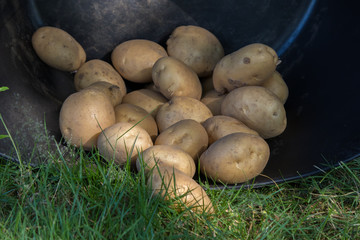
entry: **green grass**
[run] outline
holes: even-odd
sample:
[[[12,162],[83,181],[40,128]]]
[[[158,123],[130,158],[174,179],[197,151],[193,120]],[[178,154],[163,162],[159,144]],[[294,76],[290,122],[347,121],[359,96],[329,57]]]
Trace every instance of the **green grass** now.
[[[360,158],[321,174],[290,182],[265,187],[235,190],[206,190],[217,211],[214,216],[197,215],[188,211],[179,213],[172,209],[169,202],[153,195],[147,187],[142,173],[136,173],[105,162],[100,157],[97,151],[87,154],[79,150],[72,150],[67,159],[59,153],[49,153],[48,163],[37,168],[24,165],[20,166],[12,162],[0,160],[0,239],[152,239],[322,239],[360,239]]]

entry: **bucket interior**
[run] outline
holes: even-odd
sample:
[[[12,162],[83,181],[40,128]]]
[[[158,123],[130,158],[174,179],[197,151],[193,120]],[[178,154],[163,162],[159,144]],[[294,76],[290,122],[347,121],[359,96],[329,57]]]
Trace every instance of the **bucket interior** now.
[[[360,114],[357,106],[360,101],[357,93],[360,88],[358,61],[360,50],[356,47],[360,39],[360,29],[354,27],[354,23],[360,22],[360,18],[351,4],[338,1],[312,0],[296,1],[273,1],[269,0],[249,1],[230,0],[226,1],[204,0],[195,1],[175,0],[122,0],[118,1],[108,0],[75,1],[65,0],[54,1],[38,0],[5,0],[0,5],[0,36],[2,44],[0,46],[0,86],[7,86],[10,90],[0,93],[0,112],[23,157],[36,164],[46,161],[47,143],[50,136],[57,140],[61,138],[58,122],[60,107],[65,98],[75,91],[73,84],[73,73],[62,72],[49,67],[37,57],[31,45],[31,35],[40,26],[51,26],[58,27],[68,32],[84,47],[88,60],[101,59],[110,63],[110,55],[115,46],[124,41],[132,39],[146,39],[154,41],[164,46],[167,39],[173,30],[179,25],[196,25],[207,29],[220,39],[226,55],[248,44],[258,42],[269,45],[276,50],[282,62],[278,68],[289,88],[289,97],[285,105],[288,125],[284,133],[277,137],[267,140],[271,150],[270,159],[263,173],[266,177],[257,177],[252,183],[259,186],[307,176],[325,170],[341,161],[348,161],[360,155]],[[0,155],[10,159],[17,158],[9,138],[0,140]],[[129,91],[139,88],[139,85],[126,82]],[[6,128],[1,124],[0,134],[6,134]]]

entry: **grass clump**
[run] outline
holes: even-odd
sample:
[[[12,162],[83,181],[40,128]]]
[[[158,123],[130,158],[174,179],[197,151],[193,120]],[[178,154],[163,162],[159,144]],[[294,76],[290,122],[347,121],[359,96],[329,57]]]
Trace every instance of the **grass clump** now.
[[[343,163],[328,172],[298,180],[260,188],[252,188],[213,190],[206,190],[217,211],[213,216],[198,215],[189,211],[177,212],[171,208],[171,203],[153,195],[147,186],[143,172],[136,173],[103,160],[97,151],[86,153],[81,150],[72,149],[67,160],[63,154],[49,154],[48,162],[36,168],[26,165],[20,166],[8,161],[0,161],[0,239],[7,239],[189,239],[360,239],[360,217],[360,159],[356,159],[347,164]],[[200,182],[206,188],[207,182]]]
[[[2,161],[0,168],[0,187],[1,191],[0,204],[0,239],[7,239],[31,238],[42,239],[58,238],[63,239],[133,239],[137,238],[152,239],[161,239],[174,234],[176,235],[183,231],[182,224],[185,218],[184,213],[178,213],[171,209],[163,199],[153,196],[145,182],[145,178],[142,173],[135,173],[126,168],[122,169],[115,165],[104,162],[96,151],[88,155],[81,150],[72,156],[77,156],[77,159],[66,160],[59,156],[49,156],[49,162],[36,168],[24,167],[23,171],[19,171],[19,166],[9,162]]]

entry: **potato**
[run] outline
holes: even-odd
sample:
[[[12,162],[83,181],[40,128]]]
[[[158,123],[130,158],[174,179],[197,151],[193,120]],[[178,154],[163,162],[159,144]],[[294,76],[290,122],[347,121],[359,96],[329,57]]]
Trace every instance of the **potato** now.
[[[160,92],[158,88],[157,88],[153,82],[152,83],[146,84],[145,89],[148,89],[153,91],[161,93]]]
[[[133,125],[137,124],[139,126],[146,130],[150,136],[152,140],[156,140],[155,139],[158,135],[158,128],[154,118],[147,111],[142,108],[132,104],[122,103],[124,104],[120,104],[115,107],[115,122],[127,122],[132,124]]]
[[[236,119],[231,117],[222,115],[217,115],[219,116],[214,116],[208,119],[202,124],[206,131],[208,136],[208,144],[210,145],[219,139],[227,135],[237,132],[241,132],[250,134],[259,135],[256,131],[253,130],[248,127],[243,123]]]
[[[270,154],[270,150],[268,145],[265,140],[258,136],[252,134],[242,133],[233,133],[219,139],[210,146],[201,156],[199,160],[200,162],[200,171],[209,178],[226,184],[233,184],[245,182],[255,177],[261,173],[267,164]]]
[[[160,195],[166,199],[164,200],[172,200],[172,207],[178,211],[184,211],[187,207],[191,211],[201,214],[204,213],[214,213],[214,209],[212,203],[210,199],[203,188],[193,179],[175,168],[165,166],[155,169],[153,172],[148,178],[147,183],[151,188],[154,194]]]
[[[212,90],[214,90],[213,81],[213,79],[211,75],[210,77],[208,77],[200,79],[200,80],[202,87],[202,96],[203,96],[207,93]]]
[[[99,91],[95,91],[82,91],[71,94],[63,103],[60,111],[59,124],[63,138],[72,145],[78,147],[82,146],[86,150],[90,150],[97,145],[97,138],[102,130],[114,124],[115,122],[115,115],[113,106],[109,98],[104,94]]]
[[[100,81],[101,82],[96,82],[81,90],[82,91],[90,91],[88,90],[95,91],[99,91],[107,96],[109,96],[108,97],[112,103],[113,106],[120,104],[124,95],[120,88],[116,85],[114,85],[108,82],[104,82]]]
[[[207,118],[212,117],[211,111],[200,101],[193,98],[187,97],[173,97],[171,100],[161,106],[156,116],[156,120],[160,133],[172,125],[181,120],[186,119],[192,119],[200,123],[204,122]]]
[[[226,95],[227,94],[221,94],[214,90],[211,90],[205,94],[201,100],[201,102],[205,104],[210,110],[214,116],[216,115],[220,115],[221,113],[221,106],[222,102]]]
[[[170,145],[175,146],[183,150],[189,154],[193,158],[196,163],[201,154],[207,149],[208,145],[208,137],[207,133],[205,129],[201,124],[194,120],[190,119],[185,119],[177,122],[169,127],[159,134],[155,141],[155,145]]]
[[[139,83],[146,83],[152,81],[152,68],[155,63],[159,58],[164,57],[168,55],[165,49],[160,45],[155,42],[149,40],[139,39],[134,39],[122,43],[117,46],[113,51],[111,55],[112,64],[113,64],[115,68],[120,74],[123,77],[129,81]]]
[[[128,93],[128,94],[123,97],[122,103],[128,103],[139,106],[140,107],[144,109],[149,113],[155,118],[159,109],[162,105],[168,101],[161,93],[148,89],[140,89]]]
[[[175,29],[170,36],[166,43],[169,56],[176,58],[183,62],[191,68],[197,73],[199,77],[205,77],[211,75],[212,72],[216,64],[224,55],[224,50],[219,40],[212,33],[205,29],[201,27],[189,25],[190,26],[180,26]]]
[[[236,51],[222,58],[215,67],[213,74],[213,82],[215,90],[221,93],[229,92],[236,88],[248,85],[260,85],[273,74],[279,61],[277,54],[271,47],[260,43],[255,43],[243,47]]]
[[[142,128],[126,122],[119,122],[107,128],[99,135],[97,143],[98,149],[100,154],[108,161],[113,161],[120,165],[125,165],[130,158],[130,166],[135,167],[137,157],[139,151],[143,151],[154,145],[149,134]]]
[[[271,92],[265,88],[260,86],[247,86],[232,90],[224,99],[221,106],[221,111],[222,115],[230,116],[235,118],[242,122],[250,128],[258,132],[260,136],[266,139],[280,135],[285,130],[287,123],[286,113],[283,105],[279,98]]]
[[[36,53],[43,62],[52,67],[59,70],[71,72],[79,69],[82,64],[86,61],[86,54],[83,48],[70,34],[63,30],[55,27],[45,26],[37,29],[32,36],[32,45]]]
[[[152,78],[155,86],[168,100],[175,96],[182,96],[191,97],[200,100],[202,93],[202,87],[199,79],[196,73],[190,68],[181,61],[171,57],[163,57],[158,60],[154,65],[152,71]]]
[[[287,100],[289,92],[287,84],[286,84],[281,75],[278,71],[275,71],[271,77],[263,82],[261,86],[266,88],[275,94],[280,100],[284,105]]]
[[[166,166],[173,167],[177,169],[188,176],[192,178],[195,174],[196,169],[194,161],[191,156],[182,150],[174,146],[164,145],[157,145],[149,148],[144,151],[142,155],[142,160],[138,157],[136,161],[136,167],[139,172],[143,167],[145,174],[147,174],[153,171],[157,171],[158,167]]]
[[[98,59],[94,59],[84,63],[77,71],[74,77],[74,81],[75,89],[78,91],[91,85],[96,82],[107,82],[111,84],[119,87],[122,97],[126,94],[127,90],[123,79],[117,71],[108,63],[104,61]]]

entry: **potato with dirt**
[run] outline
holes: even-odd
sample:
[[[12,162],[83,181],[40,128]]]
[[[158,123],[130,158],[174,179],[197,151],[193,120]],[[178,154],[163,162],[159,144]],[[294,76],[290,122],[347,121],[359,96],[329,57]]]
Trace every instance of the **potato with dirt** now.
[[[107,82],[111,84],[119,87],[122,97],[126,94],[127,90],[123,79],[117,71],[108,63],[102,60],[98,59],[94,59],[84,63],[78,70],[75,74],[74,79],[75,90],[79,91],[97,82]]]
[[[116,85],[110,84],[112,83],[107,82],[99,81],[101,82],[96,82],[92,84],[81,90],[79,91],[98,91],[106,95],[111,101],[113,106],[120,104],[124,95],[121,89]]]
[[[63,30],[59,28],[49,26],[45,26],[37,29],[32,36],[32,45],[36,53],[43,62],[52,67],[59,70],[68,72],[72,72],[80,68],[86,60],[86,54],[83,48],[70,34]]]
[[[154,145],[168,145],[175,146],[183,150],[189,154],[194,160],[197,164],[198,159],[201,155],[208,147],[208,136],[206,131],[204,127],[198,122],[192,119],[184,119],[170,126],[159,134],[155,141]]]
[[[213,80],[212,76],[208,76],[210,77],[201,78],[200,80],[202,87],[202,97],[207,93],[210,91],[214,90],[213,81]]]
[[[281,74],[277,71],[275,71],[271,77],[263,82],[260,86],[264,87],[274,93],[280,100],[284,105],[287,100],[289,93],[288,87],[283,78]]]
[[[125,166],[128,162],[132,168],[136,168],[136,160],[139,153],[140,152],[145,150],[153,145],[150,135],[142,128],[126,122],[119,122],[108,127],[103,130],[99,136],[97,140],[97,145],[99,152],[104,159],[108,161],[113,161],[121,166]]]
[[[149,89],[140,89],[127,93],[122,100],[122,103],[127,103],[135,105],[140,107],[144,109],[149,113],[155,118],[159,109],[162,105],[168,101],[162,94],[153,90]]]
[[[211,112],[207,106],[200,101],[196,99],[188,97],[173,97],[171,100],[161,106],[156,116],[156,120],[160,133],[172,125],[182,120],[187,119],[192,119],[200,123],[204,122],[207,119],[213,116]]]
[[[263,87],[259,86],[247,86],[232,90],[224,99],[221,106],[221,111],[222,115],[233,117],[244,123],[245,125],[254,130],[262,137],[266,139],[278,136],[285,130],[287,123],[286,112],[284,106],[280,100],[275,94]]]
[[[219,139],[227,135],[237,132],[241,132],[250,134],[259,135],[256,131],[253,130],[248,127],[243,123],[236,119],[232,117],[222,115],[218,115],[212,117],[208,119],[202,124],[206,131],[208,135],[208,139],[209,145],[210,145]]]
[[[200,162],[200,171],[209,179],[226,184],[236,184],[245,182],[259,175],[264,169],[269,159],[270,151],[268,144],[264,139],[257,135],[237,132],[224,136],[213,143],[201,156],[199,160]]]
[[[166,145],[156,145],[147,149],[137,158],[136,163],[137,170],[140,171],[143,169],[145,174],[150,174],[154,171],[157,171],[157,168],[165,166],[173,167],[182,172],[188,176],[192,178],[195,174],[196,169],[194,161],[191,156],[181,149],[174,146]]]
[[[254,85],[260,85],[273,74],[279,62],[277,54],[271,47],[260,43],[254,43],[245,46],[234,52],[223,57],[216,65],[213,74],[213,82],[214,88],[217,92],[222,93],[230,92],[232,90],[243,86]]]
[[[164,166],[162,167],[156,168],[148,178],[147,183],[150,187],[155,195],[160,195],[166,199],[164,200],[171,200],[173,205],[171,207],[180,212],[185,210],[186,208],[193,212],[200,214],[206,213],[211,214],[215,212],[214,208],[210,199],[204,189],[192,178],[173,167]]]
[[[166,43],[167,45],[167,51],[170,56],[178,59],[184,63],[192,69],[200,77],[205,77],[210,76],[214,68],[217,63],[224,55],[224,50],[220,42],[215,35],[206,29],[198,26],[189,25],[187,26],[180,26],[175,29],[171,34],[169,38]]]
[[[214,90],[210,90],[201,98],[201,102],[205,104],[210,110],[214,116],[217,115],[221,115],[221,106],[222,102],[226,95],[227,94],[221,94]]]
[[[61,108],[59,118],[59,125],[63,138],[72,145],[78,147],[82,147],[86,150],[90,150],[97,146],[97,139],[102,130],[114,124],[115,122],[115,114],[113,105],[109,97],[100,91],[94,90],[86,90],[74,93],[67,97]]]
[[[114,107],[115,115],[115,122],[127,122],[134,125],[136,124],[146,130],[150,136],[152,140],[155,140],[158,135],[158,128],[155,120],[152,116],[152,115],[142,108],[135,105],[126,103],[123,103],[118,105]]]
[[[141,39],[132,39],[119,44],[113,51],[111,55],[111,61],[115,68],[120,74],[124,78],[129,81],[137,83],[148,83],[152,81],[152,68],[156,61],[162,57],[168,56],[167,52],[162,46],[155,42],[149,40]]]
[[[196,73],[189,67],[179,60],[175,58],[171,57],[163,57],[158,60],[154,65],[152,71],[152,78],[155,86],[168,100],[175,96],[182,96],[191,97],[200,100],[202,93],[202,87],[199,79]]]

